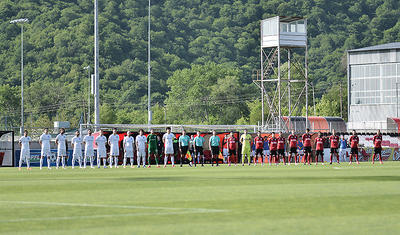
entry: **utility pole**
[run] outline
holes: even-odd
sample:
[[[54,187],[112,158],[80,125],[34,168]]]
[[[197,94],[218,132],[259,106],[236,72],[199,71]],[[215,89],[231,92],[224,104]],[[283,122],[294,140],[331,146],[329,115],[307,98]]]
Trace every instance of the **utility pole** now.
[[[340,113],[342,119],[343,117],[343,104],[342,89],[342,83],[339,83],[340,87]]]
[[[149,0],[148,3],[149,4],[148,7],[148,125],[150,126],[152,121],[151,102],[151,50],[151,26],[151,0]]]
[[[20,18],[22,19],[18,19],[10,21],[11,24],[20,23],[21,23],[21,119],[20,134],[22,137],[24,130],[24,76],[23,72],[24,68],[23,51],[23,25],[24,23],[28,23],[30,21],[26,18]]]
[[[95,84],[94,93],[95,93],[94,100],[95,123],[96,127],[95,126],[96,131],[99,129],[98,126],[100,123],[100,112],[99,108],[100,104],[99,87],[100,89],[99,82],[99,43],[98,36],[99,38],[98,27],[98,0],[94,0],[94,47],[95,51],[94,60],[94,71],[95,79],[94,86]]]

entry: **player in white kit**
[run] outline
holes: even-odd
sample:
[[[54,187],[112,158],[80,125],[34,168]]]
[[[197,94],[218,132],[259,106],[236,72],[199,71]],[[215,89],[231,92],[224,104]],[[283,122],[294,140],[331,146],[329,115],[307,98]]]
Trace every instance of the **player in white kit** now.
[[[43,159],[45,156],[47,160],[47,164],[49,171],[51,168],[51,153],[50,146],[51,136],[48,132],[48,128],[44,128],[44,133],[40,136],[39,141],[40,146],[41,144],[41,148],[40,165],[40,170],[42,170],[43,163]]]
[[[134,159],[133,161],[134,153],[133,145],[134,143],[134,139],[131,135],[131,133],[132,132],[128,131],[126,136],[124,138],[123,142],[124,154],[123,167],[126,168],[127,157],[128,159],[129,157],[130,161],[131,168],[134,168],[133,163],[134,165]]]
[[[63,134],[65,133],[65,129],[63,128],[60,129],[60,134],[58,134],[55,140],[55,142],[57,145],[57,156],[56,167],[58,170],[59,166],[60,159],[61,157],[62,165],[63,169],[66,169],[65,166],[67,156],[66,149],[66,143],[67,145],[66,136]]]
[[[115,167],[118,168],[119,146],[119,135],[117,134],[117,130],[115,127],[113,130],[113,134],[110,135],[108,139],[108,143],[110,146],[110,158],[109,165],[111,169],[112,167],[113,161],[115,161]]]
[[[166,167],[168,160],[169,156],[171,159],[172,167],[174,167],[174,153],[173,144],[174,134],[171,133],[171,128],[169,127],[166,128],[167,133],[165,133],[162,139],[164,144],[164,151],[165,155],[164,160],[164,168]]]
[[[19,163],[19,170],[21,170],[22,162],[25,161],[27,166],[27,170],[31,170],[30,165],[30,147],[31,137],[28,136],[28,132],[26,129],[24,132],[24,136],[22,136],[19,140],[19,144],[21,149]]]
[[[146,168],[146,147],[147,139],[145,135],[144,137],[144,131],[141,129],[138,136],[136,136],[136,140],[137,158],[137,165],[139,169],[140,165],[140,164],[142,160],[143,168]]]
[[[99,169],[100,167],[101,159],[103,159],[103,164],[104,168],[107,168],[106,163],[107,156],[107,152],[106,147],[107,139],[104,135],[103,130],[100,130],[100,135],[96,137],[95,142],[96,147],[97,145],[97,165]]]
[[[75,133],[75,137],[72,138],[71,143],[71,144],[73,148],[72,168],[73,170],[74,168],[75,162],[78,161],[80,169],[81,167],[82,169],[82,139],[80,136],[80,132],[77,130]]]
[[[94,136],[92,136],[92,132],[89,128],[88,132],[88,136],[87,134],[83,139],[83,143],[85,144],[85,148],[83,164],[83,168],[86,168],[87,163],[87,159],[89,156],[90,166],[93,170],[94,150],[93,146],[94,140]]]

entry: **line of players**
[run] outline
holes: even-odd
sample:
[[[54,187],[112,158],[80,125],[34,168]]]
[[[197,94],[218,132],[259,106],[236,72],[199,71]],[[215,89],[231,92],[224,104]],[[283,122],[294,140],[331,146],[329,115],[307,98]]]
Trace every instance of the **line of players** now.
[[[157,167],[159,167],[158,159],[164,151],[164,166],[165,168],[169,159],[175,168],[175,156],[179,158],[181,168],[186,155],[190,151],[192,158],[189,164],[196,167],[201,158],[201,166],[204,167],[204,157],[203,148],[205,141],[198,130],[196,138],[191,138],[183,130],[182,135],[177,139],[168,127],[160,142],[158,136],[153,131],[146,137],[143,130],[139,130],[139,135],[134,139],[129,130],[122,143],[124,151],[123,168],[129,158],[132,169],[134,165],[134,148],[137,152],[137,166],[146,167],[146,150],[148,154],[148,167],[150,167],[150,158],[155,158]],[[82,139],[78,130],[70,142],[73,148],[72,168],[76,167],[74,162],[78,162],[80,168],[85,168],[89,158],[90,167],[94,169],[93,162],[95,157],[93,144],[97,145],[97,167],[100,168],[102,159],[104,168],[107,168],[107,152],[106,143],[110,146],[108,164],[110,168],[114,167],[118,168],[119,146],[120,139],[115,128],[108,139],[100,129],[100,135],[95,139],[90,129],[85,137]],[[296,166],[298,162],[298,137],[293,130],[286,141],[281,132],[276,138],[274,131],[269,138],[262,137],[259,131],[254,139],[245,130],[239,140],[242,146],[242,166],[246,160],[249,166],[252,158],[251,148],[253,142],[255,147],[255,155],[252,162],[256,165],[259,157],[261,157],[261,164],[264,165],[266,156],[264,152],[264,142],[268,142],[270,151],[268,163],[279,164],[281,158],[286,165],[285,150],[285,144],[289,145],[288,160],[289,165],[293,156]],[[323,137],[320,131],[315,141],[315,164],[318,164],[318,156],[323,160],[324,143],[329,140],[330,146],[330,165],[335,155],[339,164],[339,155],[338,151],[340,140],[334,129],[332,135],[328,138]],[[233,132],[224,138],[222,144],[222,151],[227,157],[228,167],[232,164],[237,164],[236,158],[238,146]],[[64,129],[62,127],[55,140],[57,151],[56,168],[58,169],[61,161],[62,168],[66,168],[67,151],[66,150],[67,142]],[[40,169],[42,169],[44,156],[46,157],[48,169],[50,169],[50,146],[51,136],[46,128],[40,137],[39,142],[41,146]],[[24,159],[30,170],[30,151],[29,144],[31,140],[26,130],[19,140],[21,148],[19,167],[20,171]],[[304,149],[304,164],[311,164],[312,144],[312,137],[308,128],[301,138]],[[220,139],[214,130],[209,140],[209,146],[212,153],[211,167],[215,161],[218,167],[218,157],[220,153]],[[349,139],[351,148],[350,159],[350,165],[354,156],[359,165],[358,151],[359,137],[354,129],[352,135]],[[372,164],[377,154],[382,165],[382,136],[379,130],[372,140],[375,146]],[[82,144],[86,146],[82,157]]]

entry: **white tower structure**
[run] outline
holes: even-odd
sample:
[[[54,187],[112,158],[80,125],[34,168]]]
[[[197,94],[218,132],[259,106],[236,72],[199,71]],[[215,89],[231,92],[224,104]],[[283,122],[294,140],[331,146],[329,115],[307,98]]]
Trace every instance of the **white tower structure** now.
[[[307,20],[300,17],[275,16],[261,21],[261,69],[257,71],[256,75],[253,81],[261,89],[262,111],[262,123],[263,129],[275,129],[280,130],[291,129],[290,117],[294,115],[292,113],[299,105],[301,96],[305,96],[306,118],[308,120],[308,64],[307,59],[308,55],[307,38]],[[302,91],[295,95],[296,101],[292,96],[292,83],[300,83],[305,83]],[[287,97],[288,113],[288,117],[285,122],[282,116],[282,100]],[[292,51],[298,48],[305,50],[304,55],[304,61],[296,59],[296,54]],[[297,70],[301,77],[296,80],[292,79],[292,74],[293,70]],[[264,114],[265,110],[265,102],[269,108],[269,113],[266,119]],[[287,63],[287,68],[282,70],[282,63]],[[282,90],[282,83],[287,83],[286,89]],[[292,104],[293,100],[296,103]]]

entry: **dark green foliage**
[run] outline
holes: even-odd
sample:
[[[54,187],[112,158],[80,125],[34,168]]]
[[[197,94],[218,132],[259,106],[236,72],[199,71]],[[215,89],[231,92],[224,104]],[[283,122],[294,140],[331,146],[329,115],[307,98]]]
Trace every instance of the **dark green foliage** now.
[[[251,85],[252,70],[259,68],[259,23],[261,19],[276,15],[303,16],[308,18],[310,77],[316,87],[317,98],[321,98],[325,91],[334,83],[345,83],[346,71],[345,50],[354,48],[396,41],[400,38],[399,0],[361,0],[353,1],[331,0],[217,0],[191,0],[166,0],[152,2],[152,84],[153,104],[159,108],[175,99],[174,88],[168,78],[174,79],[189,68],[196,72],[197,65],[220,66],[221,70],[234,70],[234,75],[216,73],[213,81],[205,81],[211,87],[203,87],[211,92],[205,99],[223,99],[215,96],[218,88],[212,85],[227,76],[243,90],[229,96],[222,94],[224,99],[234,100],[251,95],[257,97],[257,89]],[[31,21],[25,28],[25,53],[26,115],[31,118],[33,125],[37,119],[43,120],[43,113],[49,121],[59,119],[72,120],[76,126],[81,115],[87,111],[88,72],[82,68],[93,63],[93,2],[81,0],[68,1],[52,0],[1,0],[0,7],[0,85],[10,85],[13,97],[18,97],[20,78],[20,28],[9,23],[11,19],[26,17]],[[117,111],[118,118],[107,116],[108,121],[131,123],[146,121],[147,79],[147,0],[99,0],[100,60],[101,95],[103,110],[107,107]],[[250,118],[250,107],[242,102],[230,104],[229,108],[241,110],[232,117],[231,111],[221,106],[218,115],[205,118],[173,116],[167,119],[169,123],[234,123],[239,119],[254,122],[254,116]],[[1,116],[13,117],[16,124],[20,122],[14,110],[19,110],[19,102],[12,102],[10,107],[1,107]],[[166,121],[164,117],[153,117],[160,122]],[[0,100],[11,94],[0,93]],[[330,113],[325,110],[320,114]],[[163,115],[162,110],[156,114]]]

